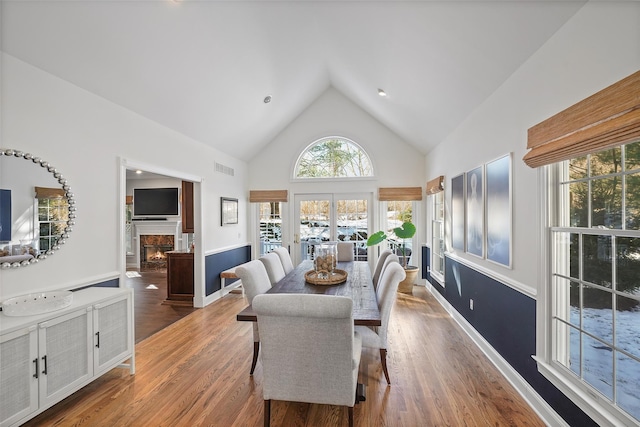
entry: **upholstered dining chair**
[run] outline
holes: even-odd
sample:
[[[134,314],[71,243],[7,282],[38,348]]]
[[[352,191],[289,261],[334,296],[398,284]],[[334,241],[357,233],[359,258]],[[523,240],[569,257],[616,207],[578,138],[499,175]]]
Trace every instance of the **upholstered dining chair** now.
[[[336,243],[337,247],[337,261],[354,261],[354,242],[343,242],[341,241]]]
[[[288,251],[285,247],[278,247],[273,250],[274,254],[275,253],[279,256],[285,273],[285,275],[292,271],[294,268],[291,257]]]
[[[354,330],[351,298],[338,296],[307,294],[266,294],[255,297],[253,304],[261,334],[262,348],[264,415],[264,425],[269,427],[271,400],[275,400],[348,406],[349,427],[353,427],[353,408],[356,401],[357,380],[361,354],[361,338]]]
[[[235,270],[236,274],[240,279],[250,305],[255,297],[268,291],[271,287],[271,283],[265,267],[263,263],[257,260],[253,260],[239,266]],[[257,362],[260,348],[260,336],[257,322],[252,322],[253,331],[254,349],[252,363],[250,372],[252,376]]]
[[[392,253],[387,256],[385,260],[381,269],[380,277],[378,281],[378,285],[380,282],[380,280],[386,268],[392,263],[400,263],[400,260],[398,255]],[[380,301],[380,297],[381,291],[377,285],[373,285],[376,292],[376,296],[379,303]]]
[[[271,252],[266,254],[259,258],[259,259],[264,265],[268,275],[270,281],[272,285],[276,283],[281,280],[285,276],[285,272],[281,261],[280,256],[273,252]]]
[[[387,257],[393,253],[391,249],[384,249],[380,254],[376,264],[372,278],[374,289],[377,289],[377,286],[384,263]]]
[[[383,272],[378,285],[378,304],[381,316],[381,326],[377,327],[356,326],[355,331],[361,334],[363,347],[374,348],[378,348],[380,352],[381,363],[386,380],[389,385],[390,383],[386,360],[387,348],[387,336],[388,326],[392,308],[396,299],[398,285],[406,276],[404,269],[398,262],[392,262],[387,265]]]

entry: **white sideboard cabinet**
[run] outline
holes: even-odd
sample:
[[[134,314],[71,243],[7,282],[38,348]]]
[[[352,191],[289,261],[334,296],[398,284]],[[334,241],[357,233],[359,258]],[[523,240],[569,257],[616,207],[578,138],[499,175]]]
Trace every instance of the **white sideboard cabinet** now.
[[[0,313],[0,427],[20,425],[81,388],[99,376],[116,367],[126,367],[134,375],[133,298],[131,289],[93,287],[74,292],[73,304],[65,309],[41,315],[18,317],[10,317]]]

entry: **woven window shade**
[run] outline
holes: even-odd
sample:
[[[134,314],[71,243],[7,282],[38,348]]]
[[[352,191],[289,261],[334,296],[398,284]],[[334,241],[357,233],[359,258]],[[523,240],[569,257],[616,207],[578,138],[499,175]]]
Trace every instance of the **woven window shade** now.
[[[523,161],[531,167],[538,167],[581,156],[615,146],[624,144],[640,138],[640,70],[620,81],[585,99],[529,129],[527,146],[531,151],[524,156]]]
[[[433,179],[427,182],[426,189],[426,193],[429,195],[435,194],[440,192],[444,190],[444,176],[440,176],[438,177]]]
[[[277,202],[288,202],[288,190],[252,190],[250,192],[249,201],[252,203]]]
[[[388,187],[390,188],[379,188],[378,199],[381,201],[417,201],[422,200],[422,187],[393,187],[395,188]]]
[[[61,188],[53,188],[39,187],[35,187],[35,196],[37,199],[54,198],[60,198],[65,197],[65,191]]]

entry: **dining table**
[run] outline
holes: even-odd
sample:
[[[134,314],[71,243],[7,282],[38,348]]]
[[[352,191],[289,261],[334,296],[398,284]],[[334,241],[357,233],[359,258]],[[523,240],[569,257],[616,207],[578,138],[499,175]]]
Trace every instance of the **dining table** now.
[[[308,282],[305,278],[305,274],[315,268],[312,260],[305,260],[269,289],[266,294],[319,294],[350,297],[353,302],[353,313],[354,325],[375,326],[381,326],[381,317],[373,284],[369,264],[365,261],[358,261],[336,262],[336,268],[346,272],[347,276],[345,282],[334,284],[315,284]],[[250,304],[237,315],[237,321],[257,321],[257,315]]]

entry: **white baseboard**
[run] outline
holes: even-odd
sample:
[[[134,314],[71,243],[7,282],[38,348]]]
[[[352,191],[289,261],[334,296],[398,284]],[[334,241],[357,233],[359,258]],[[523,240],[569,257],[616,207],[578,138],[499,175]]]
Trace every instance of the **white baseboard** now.
[[[541,418],[546,425],[556,427],[570,427],[555,411],[535,390],[484,338],[437,290],[430,283],[426,283],[426,287],[441,305],[445,309],[496,367],[525,400],[529,405]]]

